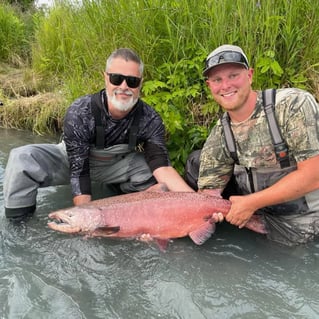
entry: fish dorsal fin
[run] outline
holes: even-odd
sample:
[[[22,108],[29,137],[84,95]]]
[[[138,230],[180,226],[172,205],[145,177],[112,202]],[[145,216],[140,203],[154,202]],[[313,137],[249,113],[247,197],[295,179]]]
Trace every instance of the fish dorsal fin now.
[[[212,221],[207,221],[206,223],[201,225],[200,227],[193,231],[189,233],[189,237],[193,240],[194,243],[198,245],[202,245],[206,240],[210,238],[213,233],[214,233],[216,228],[215,223],[210,222]]]

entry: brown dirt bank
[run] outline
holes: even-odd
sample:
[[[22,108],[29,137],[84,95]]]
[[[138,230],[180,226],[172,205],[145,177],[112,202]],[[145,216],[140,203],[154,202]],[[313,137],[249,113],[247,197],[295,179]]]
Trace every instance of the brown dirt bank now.
[[[62,120],[65,109],[65,102],[61,93],[54,93],[54,83],[50,84],[45,80],[28,68],[14,68],[4,64],[0,64],[0,100],[2,104],[0,107],[0,126],[8,128],[17,128],[30,130],[39,134],[48,133],[60,133],[62,126]]]

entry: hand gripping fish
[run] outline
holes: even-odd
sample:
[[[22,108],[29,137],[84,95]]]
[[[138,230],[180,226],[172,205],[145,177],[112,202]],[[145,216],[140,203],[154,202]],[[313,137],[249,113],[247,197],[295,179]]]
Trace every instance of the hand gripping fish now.
[[[88,203],[50,213],[48,218],[56,220],[48,223],[49,228],[57,231],[67,233],[79,233],[94,237],[106,237],[133,238],[143,240],[155,240],[161,249],[165,250],[170,239],[188,236],[198,245],[202,244],[215,232],[215,224],[218,220],[218,213],[226,215],[230,208],[231,203],[220,196],[217,191],[192,192],[150,191],[146,191],[115,196],[92,201]],[[264,225],[258,220],[247,221],[246,227],[261,233],[265,233]]]

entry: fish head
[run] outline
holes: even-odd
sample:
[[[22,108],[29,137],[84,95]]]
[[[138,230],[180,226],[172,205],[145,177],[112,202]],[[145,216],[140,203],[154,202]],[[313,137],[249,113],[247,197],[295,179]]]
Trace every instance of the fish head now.
[[[96,229],[100,222],[101,216],[100,211],[97,207],[83,206],[77,206],[69,208],[60,210],[50,213],[48,217],[54,221],[48,222],[48,227],[54,230],[65,233],[88,233]]]

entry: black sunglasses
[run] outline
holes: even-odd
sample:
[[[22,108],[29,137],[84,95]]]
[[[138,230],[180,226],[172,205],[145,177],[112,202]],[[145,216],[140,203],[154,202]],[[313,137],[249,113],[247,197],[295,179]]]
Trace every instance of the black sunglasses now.
[[[136,88],[140,85],[141,81],[141,78],[133,76],[126,76],[121,74],[113,73],[107,73],[108,77],[109,76],[110,83],[116,86],[118,86],[125,80],[129,88]]]
[[[249,66],[247,60],[241,53],[232,51],[225,51],[211,57],[206,61],[205,70],[207,70],[217,65],[229,62],[230,63],[240,63],[244,65],[248,70]]]

